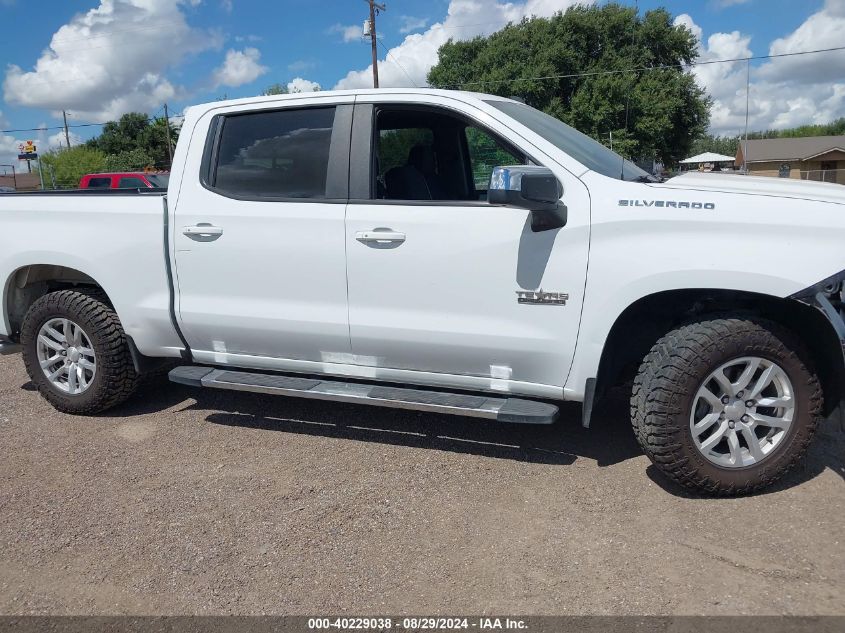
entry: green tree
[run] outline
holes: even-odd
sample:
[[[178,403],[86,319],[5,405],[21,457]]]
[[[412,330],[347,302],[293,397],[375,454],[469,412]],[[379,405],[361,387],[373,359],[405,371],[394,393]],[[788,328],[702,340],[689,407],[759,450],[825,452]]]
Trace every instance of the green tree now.
[[[297,87],[295,83],[291,84],[286,84],[276,83],[267,87],[261,94],[261,96],[265,96],[280,95],[303,92],[304,91]],[[319,92],[320,90],[320,86],[315,86],[312,91]],[[289,88],[288,85],[293,85],[293,88]]]
[[[690,155],[696,155],[707,152],[712,152],[725,155],[733,156],[736,154],[740,138],[739,136],[717,136],[708,134],[696,139],[690,150]]]
[[[431,69],[427,79],[433,87],[464,89],[518,97],[607,145],[612,132],[614,149],[630,158],[656,158],[669,165],[686,156],[695,139],[705,133],[709,120],[709,99],[690,73],[681,67],[697,58],[696,39],[686,27],[673,25],[672,15],[662,8],[640,15],[636,9],[612,3],[601,6],[575,6],[550,18],[525,19],[490,36],[463,42],[450,41],[440,48],[438,64]]]
[[[105,169],[106,161],[106,155],[100,150],[83,145],[65,149],[59,149],[48,152],[41,156],[45,181],[45,185],[51,181],[51,173],[55,180],[58,188],[73,188],[77,187],[82,176],[89,173],[101,172]]]
[[[88,146],[99,150],[107,155],[116,157],[128,152],[134,152],[131,157],[138,157],[140,152],[147,156],[150,164],[158,168],[169,168],[169,154],[167,144],[167,130],[165,126],[169,125],[171,141],[175,144],[178,137],[179,130],[171,124],[165,121],[163,117],[151,121],[147,115],[142,113],[126,113],[117,121],[113,121],[105,124],[101,134],[87,142]]]
[[[141,171],[150,166],[154,165],[155,161],[143,149],[138,148],[130,150],[123,151],[117,154],[106,155],[105,164],[105,171],[114,172]]]
[[[276,83],[267,87],[261,94],[261,96],[269,96],[286,94],[290,93],[285,84]]]

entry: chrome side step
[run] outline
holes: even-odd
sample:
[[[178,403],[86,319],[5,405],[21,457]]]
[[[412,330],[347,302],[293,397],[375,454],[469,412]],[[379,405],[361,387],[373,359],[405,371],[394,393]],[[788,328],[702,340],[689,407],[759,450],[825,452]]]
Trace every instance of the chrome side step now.
[[[538,424],[552,424],[557,416],[559,407],[547,403],[521,399],[449,393],[419,389],[400,388],[368,384],[277,375],[262,374],[243,371],[193,366],[180,366],[168,373],[171,381],[190,386],[232,390],[370,405],[484,418],[509,423]]]

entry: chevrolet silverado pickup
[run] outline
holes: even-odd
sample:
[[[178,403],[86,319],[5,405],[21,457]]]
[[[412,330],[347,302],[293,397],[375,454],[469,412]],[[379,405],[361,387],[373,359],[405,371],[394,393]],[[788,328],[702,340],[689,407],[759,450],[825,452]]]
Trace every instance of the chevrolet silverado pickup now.
[[[560,401],[583,401],[582,424],[589,427],[594,404],[611,386],[629,385],[632,429],[644,452],[667,477],[701,494],[746,494],[771,484],[802,458],[820,420],[839,415],[845,377],[843,302],[845,271],[845,189],[835,184],[724,174],[688,174],[660,182],[604,146],[528,105],[496,96],[435,90],[397,89],[259,97],[197,106],[187,110],[167,190],[49,192],[0,195],[0,351],[20,352],[33,385],[59,411],[83,415],[100,412],[129,398],[144,375],[166,367],[172,380],[181,384],[465,415],[510,423],[553,423]]]

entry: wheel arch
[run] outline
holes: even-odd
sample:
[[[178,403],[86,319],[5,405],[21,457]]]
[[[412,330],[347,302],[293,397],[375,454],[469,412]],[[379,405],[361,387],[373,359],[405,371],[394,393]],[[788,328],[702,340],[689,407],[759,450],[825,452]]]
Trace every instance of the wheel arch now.
[[[827,417],[837,410],[845,392],[845,362],[839,337],[834,327],[821,311],[797,300],[745,291],[714,289],[678,289],[653,293],[637,299],[621,312],[611,327],[603,346],[596,378],[596,398],[613,385],[627,381],[633,374],[652,345],[664,334],[682,323],[711,315],[739,314],[758,316],[775,322],[794,333],[804,344],[821,383],[825,398],[824,413]]]
[[[6,330],[11,338],[17,340],[25,314],[36,300],[50,292],[57,290],[82,286],[98,288],[106,295],[107,300],[111,304],[107,291],[95,278],[76,268],[59,264],[30,264],[17,267],[9,276],[3,288],[2,303],[2,316]]]

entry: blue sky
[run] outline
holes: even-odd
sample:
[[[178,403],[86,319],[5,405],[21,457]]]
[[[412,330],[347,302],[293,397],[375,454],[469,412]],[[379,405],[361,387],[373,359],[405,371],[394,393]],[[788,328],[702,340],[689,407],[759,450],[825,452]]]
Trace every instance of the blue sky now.
[[[176,114],[192,103],[257,94],[269,84],[292,82],[300,89],[364,86],[369,82],[370,45],[358,36],[368,11],[363,0],[1,0],[0,11],[13,36],[0,39],[3,78],[0,130],[61,125],[61,108],[70,111],[70,124],[100,123],[131,109],[156,114],[165,100]],[[702,59],[713,59],[842,45],[845,28],[845,0],[638,0],[640,10],[664,6],[700,37]],[[566,0],[387,0],[387,11],[379,17],[383,85],[421,84],[442,40],[492,33],[510,20],[533,14],[548,15],[575,2]],[[845,115],[845,53],[829,53],[824,59],[754,63],[751,120],[758,127],[779,127]],[[744,64],[725,64],[696,70],[700,80],[715,98],[713,131],[734,133],[744,114]],[[56,131],[0,133],[0,163],[23,138],[35,138],[47,146],[57,143]],[[98,133],[98,127],[73,128],[76,140]]]

